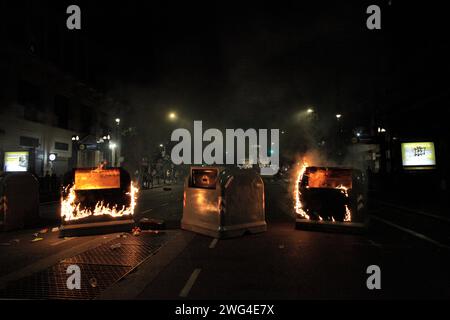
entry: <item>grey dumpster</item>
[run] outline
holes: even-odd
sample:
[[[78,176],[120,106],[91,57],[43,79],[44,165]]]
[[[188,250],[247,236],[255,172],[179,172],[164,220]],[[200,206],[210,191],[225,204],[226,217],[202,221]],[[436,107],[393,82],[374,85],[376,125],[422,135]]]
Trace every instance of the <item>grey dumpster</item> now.
[[[1,176],[0,177],[0,230],[5,231],[20,229],[33,226],[39,221],[39,185],[37,179],[30,173],[22,172],[24,173],[7,173]]]
[[[183,216],[181,224],[182,229],[188,230],[218,238],[234,237],[249,233],[265,232],[267,228],[265,219],[264,184],[258,173],[251,169],[246,170],[237,168],[203,167],[192,167],[190,173],[185,182],[183,208]]]

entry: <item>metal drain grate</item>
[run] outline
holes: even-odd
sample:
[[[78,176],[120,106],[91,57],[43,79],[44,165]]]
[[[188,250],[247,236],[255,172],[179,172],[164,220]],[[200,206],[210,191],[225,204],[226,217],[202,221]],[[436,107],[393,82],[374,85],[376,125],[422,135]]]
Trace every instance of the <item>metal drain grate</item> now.
[[[152,234],[143,233],[138,237],[131,236],[115,238],[107,243],[70,258],[64,260],[53,266],[29,276],[10,283],[5,289],[0,291],[0,298],[19,299],[93,299],[104,290],[116,282],[150,256],[156,253],[161,246],[170,239],[167,233]],[[77,264],[81,270],[81,290],[68,290],[66,282],[69,276],[66,271],[71,264]],[[94,287],[90,282],[95,282]]]
[[[0,290],[0,296],[15,299],[92,299],[105,289],[113,284],[133,268],[124,266],[90,265],[92,264],[79,264],[81,271],[81,290],[69,290],[66,283],[68,278],[66,271],[70,264],[61,263],[42,271],[34,274],[30,276],[11,283],[2,293]],[[94,282],[95,278],[96,287],[92,286],[90,281]]]
[[[164,243],[167,239],[167,236],[163,235],[155,236],[147,236],[143,237],[123,237],[114,239],[105,244],[70,258],[64,260],[63,263],[78,264],[118,265],[134,267],[142,262],[149,256],[155,253]]]

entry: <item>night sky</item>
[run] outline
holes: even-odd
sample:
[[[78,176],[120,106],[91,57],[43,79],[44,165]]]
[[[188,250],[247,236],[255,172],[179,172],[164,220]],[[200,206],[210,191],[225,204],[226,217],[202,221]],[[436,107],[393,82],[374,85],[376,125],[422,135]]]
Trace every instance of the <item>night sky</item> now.
[[[240,1],[23,1],[26,5],[15,5],[15,11],[25,20],[33,19],[37,21],[50,18],[65,27],[65,8],[70,4],[79,4],[82,10],[82,31],[64,31],[64,36],[81,38],[84,45],[82,52],[88,64],[86,81],[130,106],[122,116],[126,125],[138,127],[143,137],[149,141],[165,139],[173,128],[192,125],[193,120],[204,120],[204,127],[255,128],[276,128],[302,131],[298,122],[300,112],[311,106],[316,108],[320,121],[315,125],[326,134],[335,122],[334,114],[344,114],[343,122],[348,130],[361,126],[369,127],[378,113],[385,112],[399,103],[447,87],[440,79],[450,71],[447,61],[449,50],[445,11],[431,5],[407,4],[397,1],[288,1],[282,2]],[[371,31],[366,28],[366,7],[371,4],[378,4],[382,11],[382,30]],[[177,124],[168,124],[164,119],[168,111],[177,111],[180,119]],[[32,10],[36,6],[47,6],[46,11]]]

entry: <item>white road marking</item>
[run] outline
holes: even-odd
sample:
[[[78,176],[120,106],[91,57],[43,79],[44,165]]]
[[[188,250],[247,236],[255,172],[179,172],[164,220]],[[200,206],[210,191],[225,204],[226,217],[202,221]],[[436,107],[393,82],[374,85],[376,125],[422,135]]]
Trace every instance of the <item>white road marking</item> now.
[[[450,247],[437,241],[430,238],[422,234],[409,229],[403,227],[391,222],[375,216],[371,215],[371,218],[375,219],[388,225],[398,229],[413,236],[431,243],[441,248],[450,249]]]
[[[382,246],[382,245],[370,239],[367,241],[372,245],[378,248],[381,248]]]
[[[197,268],[199,269],[195,269],[189,278],[187,282],[181,291],[179,295],[181,297],[187,297],[194,284],[198,277],[201,271],[201,269]]]
[[[161,204],[160,207],[168,206],[170,204],[168,203],[163,203],[165,204]]]
[[[148,209],[146,210],[141,212],[141,214],[145,214],[150,212],[154,209]]]
[[[214,239],[213,239],[209,246],[209,249],[214,249],[216,246],[218,242],[218,239],[216,238]]]
[[[73,237],[71,238],[66,238],[62,240],[58,241],[54,243],[49,244],[52,246],[56,246],[69,241],[75,238],[73,238]]]

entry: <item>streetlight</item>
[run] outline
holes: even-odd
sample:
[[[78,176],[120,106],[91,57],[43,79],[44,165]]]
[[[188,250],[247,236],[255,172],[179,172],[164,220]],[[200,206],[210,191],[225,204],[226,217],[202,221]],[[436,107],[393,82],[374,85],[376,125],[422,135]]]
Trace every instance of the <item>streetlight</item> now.
[[[109,147],[111,150],[115,150],[116,146],[117,147],[116,143],[110,142]]]
[[[314,113],[314,109],[310,108],[308,108],[307,111],[308,114],[310,114]]]
[[[170,112],[168,116],[170,120],[175,120],[177,117],[176,113],[172,112]]]
[[[120,118],[116,118],[115,121],[117,125],[120,125],[121,119]]]
[[[336,114],[336,118],[339,120],[340,118],[341,120],[342,114]]]
[[[162,148],[163,148],[163,144],[158,145]]]

